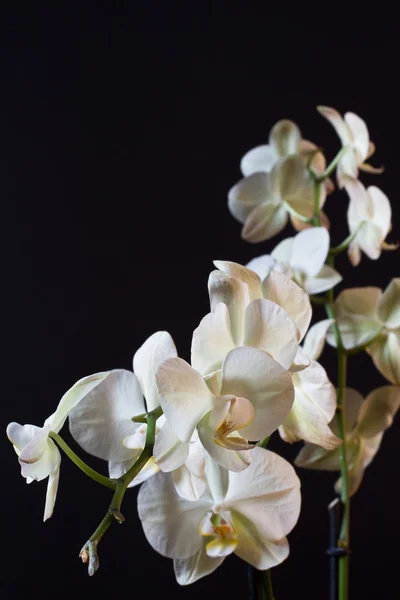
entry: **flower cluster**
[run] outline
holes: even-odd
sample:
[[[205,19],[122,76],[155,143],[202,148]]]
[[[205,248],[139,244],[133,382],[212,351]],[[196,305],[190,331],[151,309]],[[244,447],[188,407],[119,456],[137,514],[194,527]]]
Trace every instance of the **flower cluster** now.
[[[163,330],[152,334],[133,356],[133,370],[117,369],[82,378],[63,396],[54,414],[40,427],[12,423],[6,428],[27,482],[49,478],[44,519],[52,515],[58,485],[60,456],[56,443],[66,446],[58,434],[68,417],[72,436],[86,452],[108,462],[109,478],[86,468],[87,474],[115,490],[116,504],[112,503],[108,515],[121,520],[120,505],[125,488],[141,484],[137,507],[148,542],[161,554],[173,559],[177,582],[187,585],[215,570],[231,552],[258,569],[268,569],[282,562],[289,552],[286,538],[296,523],[300,509],[300,482],[292,466],[283,458],[264,448],[275,431],[288,443],[305,442],[295,462],[297,466],[341,472],[336,487],[344,505],[360,485],[365,469],[377,452],[383,436],[400,405],[400,278],[393,279],[384,292],[376,287],[345,289],[335,299],[333,290],[343,279],[334,266],[334,257],[347,248],[352,265],[359,265],[362,252],[371,259],[378,259],[382,249],[396,248],[384,242],[391,228],[390,200],[375,185],[366,190],[358,178],[359,170],[382,173],[364,162],[374,151],[365,122],[352,112],[342,117],[332,108],[319,107],[319,111],[335,127],[343,146],[328,168],[320,148],[303,138],[295,122],[281,120],[270,130],[269,143],[250,150],[241,161],[242,178],[228,193],[228,207],[235,218],[243,224],[242,237],[252,243],[264,241],[283,230],[290,219],[297,235],[282,240],[270,253],[253,258],[246,266],[228,261],[216,260],[208,281],[210,309],[192,333],[190,363],[179,357],[171,335]],[[335,389],[319,360],[326,341],[337,349],[339,361],[345,361],[349,355],[366,350],[381,374],[391,383],[372,391],[364,401],[358,391],[347,388],[343,368]],[[331,248],[328,219],[322,208],[335,187],[330,177],[336,167],[338,188],[348,194],[349,237],[337,248]],[[96,548],[99,538],[94,537],[84,546],[82,557],[96,571]],[[312,302],[324,303],[329,317],[311,326]]]

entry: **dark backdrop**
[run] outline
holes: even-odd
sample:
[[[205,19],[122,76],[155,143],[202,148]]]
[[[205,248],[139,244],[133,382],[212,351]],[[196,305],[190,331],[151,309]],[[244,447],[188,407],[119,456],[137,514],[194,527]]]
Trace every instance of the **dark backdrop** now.
[[[197,14],[155,2],[131,11],[114,2],[47,8],[41,2],[30,8],[18,3],[2,15],[0,111],[2,204],[1,240],[3,361],[1,422],[3,429],[10,420],[40,424],[55,408],[60,397],[77,379],[92,372],[119,367],[130,368],[133,353],[151,333],[163,328],[172,334],[182,357],[188,358],[192,331],[208,308],[206,282],[215,258],[244,262],[273,248],[290,230],[263,245],[251,246],[240,239],[240,227],[229,214],[226,203],[227,189],[240,178],[239,161],[244,152],[267,139],[270,127],[283,116],[298,121],[306,138],[324,144],[331,158],[340,145],[332,129],[314,110],[318,103],[356,112],[366,120],[378,150],[373,164],[387,166],[383,177],[363,176],[365,182],[378,184],[392,199],[395,240],[399,238],[398,170],[399,104],[396,28],[388,14],[382,24],[375,13],[368,23],[362,15],[349,22],[347,12],[335,23],[316,12],[299,17],[229,9],[221,3],[204,4]],[[96,526],[108,505],[109,492],[89,480],[64,458],[55,515],[45,524],[41,523],[46,483],[24,484],[12,447],[3,435],[0,441],[2,457],[2,563],[0,587],[5,599],[37,597],[44,599],[133,596],[189,598],[217,598],[221,592],[238,598],[246,594],[246,566],[233,556],[216,573],[186,589],[175,584],[171,561],[158,556],[145,541],[136,512],[136,491],[129,492],[123,507],[127,520],[123,526],[114,526],[101,544],[101,570],[91,579],[77,557],[81,546]],[[353,501],[351,579],[355,598],[397,599],[399,514],[398,505],[398,459],[400,448],[398,420],[385,437],[380,453],[367,472],[364,484]],[[327,598],[327,504],[333,497],[333,475],[301,471],[304,507],[297,527],[290,536],[291,558],[272,572],[277,600],[295,597],[316,600]],[[364,257],[359,269],[352,268],[344,255],[338,263],[347,286],[374,284],[384,287],[398,272],[398,252],[373,263]],[[384,382],[366,355],[352,360],[348,381],[365,393]],[[335,245],[346,235],[344,193],[327,202]],[[272,445],[290,459],[299,451],[274,439]],[[328,349],[323,360],[335,380],[334,353]],[[104,469],[105,465],[90,459],[95,468]]]

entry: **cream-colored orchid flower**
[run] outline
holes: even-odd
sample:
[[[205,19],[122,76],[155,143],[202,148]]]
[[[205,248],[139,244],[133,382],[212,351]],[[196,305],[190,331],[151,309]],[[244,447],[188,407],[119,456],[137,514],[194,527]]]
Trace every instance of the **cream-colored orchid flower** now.
[[[291,410],[294,398],[293,386],[290,373],[268,354],[262,350],[250,347],[240,347],[229,351],[224,359],[221,370],[216,372],[206,379],[181,358],[171,358],[161,364],[156,376],[161,405],[169,427],[181,442],[189,443],[197,426],[200,440],[206,450],[215,461],[225,468],[236,472],[246,468],[251,460],[251,451],[255,442],[268,436],[281,425]],[[220,304],[218,308],[226,309],[226,305]]]
[[[317,109],[333,126],[341,141],[343,146],[346,150],[340,160],[338,165],[337,172],[338,185],[342,188],[344,184],[344,177],[349,176],[355,179],[358,179],[358,170],[360,169],[369,173],[382,173],[384,168],[375,168],[364,162],[374,154],[375,150],[375,146],[369,139],[369,133],[365,122],[358,116],[352,112],[348,112],[342,117],[335,109],[324,106],[318,106]]]
[[[43,428],[32,425],[23,425],[13,422],[7,426],[7,435],[12,443],[19,458],[22,476],[30,483],[34,480],[39,481],[48,478],[44,517],[44,521],[52,516],[58,488],[61,455],[56,445],[49,436],[50,432],[58,433],[63,426],[68,415],[82,400],[86,395],[107,379],[109,372],[105,372],[92,375],[79,380],[62,397],[56,410],[44,423]]]
[[[312,311],[308,295],[284,273],[273,272],[263,282],[257,273],[236,263],[225,261],[214,261],[215,266],[219,269],[210,274],[208,285],[210,298],[211,312],[203,319],[193,335],[191,363],[193,367],[203,375],[207,375],[221,368],[222,363],[229,350],[239,346],[252,346],[266,351],[285,368],[289,368],[297,353],[299,340],[304,336],[310,322]]]
[[[281,563],[288,555],[289,549],[286,537],[296,524],[300,509],[300,482],[291,465],[280,456],[258,447],[253,450],[253,460],[248,469],[239,473],[233,473],[217,467],[211,460],[207,460],[206,473],[208,489],[197,502],[189,502],[177,496],[169,474],[160,473],[143,484],[138,494],[138,510],[146,538],[152,547],[162,555],[174,559],[174,568],[177,581],[182,585],[187,585],[213,572],[229,554],[234,553],[257,569],[268,569]]]
[[[288,213],[303,221],[311,220],[314,213],[314,184],[301,156],[294,155],[279,160],[269,173],[263,172],[256,172],[240,180],[228,193],[228,206],[231,213],[236,219],[244,225],[242,231],[242,238],[249,242],[256,243],[269,239],[281,231],[286,225],[288,221]],[[322,207],[326,196],[325,187],[321,184],[320,205]]]
[[[317,294],[329,290],[340,282],[342,278],[336,270],[325,264],[329,249],[330,239],[328,231],[323,227],[316,227],[299,232],[295,237],[287,238],[278,244],[270,255],[263,255],[252,260],[247,264],[247,268],[251,269],[264,278],[273,270],[280,270],[290,277],[309,294]]]
[[[392,424],[394,416],[400,405],[400,388],[395,386],[383,386],[370,393],[364,401],[361,395],[355,390],[347,388],[345,395],[345,432],[347,455],[349,470],[349,492],[351,496],[358,490],[366,468],[372,461],[380,446],[384,431]],[[313,469],[318,469],[332,471],[340,471],[339,449],[328,451],[313,444],[306,443],[295,460],[297,466]],[[337,432],[336,417],[331,423],[332,431]],[[336,489],[340,491],[341,483],[340,478],[336,485]]]
[[[400,278],[394,278],[383,293],[379,287],[368,287],[354,288],[342,291],[338,296],[335,303],[335,309],[343,345],[347,349],[352,349],[360,346],[365,348],[371,356],[377,369],[393,384],[400,385]],[[328,341],[332,346],[336,346],[336,340],[334,334],[330,331],[327,336]]]
[[[134,463],[143,449],[145,444],[147,425],[133,422],[131,418],[159,407],[159,396],[156,385],[156,373],[159,367],[166,359],[177,356],[175,345],[170,335],[166,332],[160,331],[150,336],[135,354],[133,361],[134,372],[122,369],[111,371],[109,377],[93,391],[89,393],[70,415],[70,428],[72,436],[85,451],[108,462],[110,477],[117,478],[124,474]],[[189,460],[189,444],[179,448],[181,461],[179,465],[182,469],[175,476],[180,493],[192,500],[192,494],[204,493],[205,485],[201,472],[204,467],[204,456],[202,465],[199,456],[199,464],[195,465],[193,449]],[[130,482],[130,487],[137,485],[156,473],[160,467],[171,470],[164,456],[161,454],[151,458],[138,475]],[[164,438],[167,428],[163,414],[156,422],[156,446],[159,435]],[[173,440],[175,447],[179,442],[175,435]],[[154,459],[159,457],[160,465]],[[169,440],[171,444],[171,434]]]
[[[344,187],[348,194],[350,199],[347,216],[350,233],[355,236],[348,248],[348,252],[351,263],[356,266],[361,262],[361,250],[372,260],[378,259],[384,246],[389,249],[396,249],[397,246],[389,246],[384,244],[385,239],[391,229],[391,208],[390,203],[386,195],[377,186],[370,186],[367,190],[360,181],[349,177],[343,177],[343,183]]]

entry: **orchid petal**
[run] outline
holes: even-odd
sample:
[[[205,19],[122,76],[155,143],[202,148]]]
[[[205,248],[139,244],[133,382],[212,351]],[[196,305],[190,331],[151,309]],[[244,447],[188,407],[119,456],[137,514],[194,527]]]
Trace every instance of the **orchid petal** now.
[[[379,302],[378,315],[380,320],[385,323],[386,327],[393,329],[400,327],[400,278],[393,278],[385,290]]]
[[[255,300],[248,305],[245,312],[245,326],[244,345],[263,350],[269,354],[286,369],[290,367],[296,354],[298,346],[297,333],[297,326],[291,317],[277,304],[269,300],[263,299]]]
[[[286,209],[282,204],[274,202],[266,202],[261,205],[256,207],[248,216],[243,227],[241,235],[244,240],[253,243],[261,242],[269,239],[284,229],[288,222],[288,218]]]
[[[69,416],[71,435],[84,450],[96,457],[110,461],[122,462],[131,458],[131,450],[123,446],[123,439],[136,432],[139,426],[131,420],[133,416],[147,412],[138,378],[130,371],[120,369],[111,371],[107,378],[103,379],[102,383],[91,390],[86,396],[75,408]]]
[[[291,531],[298,519],[300,507],[300,482],[292,466],[278,455],[262,448],[257,447],[252,450],[253,460],[247,469],[241,473],[230,473],[228,490],[224,504],[230,507],[234,519],[243,517],[249,521],[257,532],[259,537],[272,541],[280,540]]]
[[[55,504],[59,481],[61,457],[58,451],[58,461],[50,473],[49,476],[47,487],[45,505],[44,516],[43,520],[45,521],[51,517],[53,513]]]
[[[269,145],[261,145],[252,149],[245,154],[241,160],[240,167],[243,175],[246,177],[258,172],[269,172],[277,161],[278,157],[273,148]]]
[[[294,237],[289,237],[281,241],[274,249],[271,253],[271,256],[278,262],[290,264],[291,259],[293,254]]]
[[[312,310],[308,294],[303,291],[299,286],[283,273],[277,272],[272,272],[263,282],[262,287],[264,298],[276,303],[284,309],[295,322],[300,333],[300,340],[304,337],[312,317]]]
[[[193,334],[191,350],[191,361],[193,368],[203,375],[207,375],[221,368],[224,359],[228,352],[235,347],[230,331],[230,323],[228,309],[225,304],[220,303],[215,306],[213,311],[204,317]]]
[[[276,123],[270,132],[269,141],[271,147],[277,156],[283,157],[297,153],[301,139],[301,133],[298,127],[294,122],[284,118]]]
[[[189,448],[190,442],[182,442],[177,436],[167,421],[166,421],[157,435],[154,447],[153,454],[155,462],[163,472],[168,472],[177,469],[183,465],[187,458],[189,453]]]
[[[225,448],[216,443],[215,442],[214,434],[209,424],[209,414],[206,414],[201,420],[198,426],[198,430],[199,438],[205,449],[215,462],[219,465],[228,470],[238,472],[246,469],[252,460],[252,449],[238,451]]]
[[[221,261],[214,261],[214,265],[220,270],[229,275],[238,279],[246,285],[249,291],[249,299],[250,301],[261,297],[261,280],[257,273],[256,273],[249,268],[234,262],[226,261]]]
[[[197,581],[203,577],[212,573],[221,565],[225,557],[212,557],[208,556],[204,545],[198,552],[187,559],[174,559],[174,570],[177,582],[181,585],[188,585]]]
[[[304,287],[305,291],[309,294],[318,294],[331,289],[341,281],[342,281],[342,277],[335,269],[328,265],[324,265],[320,271],[316,276],[307,278],[304,281]]]
[[[331,124],[334,128],[344,146],[348,144],[353,144],[353,137],[352,132],[349,125],[335,109],[329,107],[323,106],[318,106],[317,109],[321,115],[325,117]]]
[[[329,328],[335,321],[332,319],[325,319],[313,325],[309,330],[304,340],[303,347],[304,352],[313,360],[318,360],[324,348],[326,336]]]
[[[244,224],[254,209],[264,203],[268,197],[268,186],[269,176],[265,173],[258,172],[242,179],[229,190],[228,195],[228,206],[231,213],[235,219]]]
[[[242,347],[231,351],[226,358],[223,365],[223,381],[220,395],[233,395],[246,398],[253,404],[255,411],[255,418],[250,424],[241,430],[241,434],[248,440],[259,440],[269,435],[276,430],[290,412],[294,399],[294,391],[291,376],[280,364],[263,351],[248,347]]]
[[[351,131],[353,140],[353,144],[357,150],[359,154],[359,162],[361,163],[367,158],[369,151],[369,135],[367,127],[365,121],[355,114],[351,112],[347,112],[344,116],[345,123],[347,124]]]
[[[376,367],[382,375],[392,383],[396,385],[400,385],[400,362],[399,358],[400,354],[400,334],[398,331],[394,332],[389,331],[378,336],[367,349],[367,351],[371,356]]]
[[[140,382],[142,390],[146,400],[147,411],[151,411],[160,405],[159,396],[156,384],[155,376],[158,368],[166,359],[176,357],[177,353],[175,345],[169,333],[164,331],[159,331],[150,336],[143,344],[134,355],[133,364],[133,369]]]
[[[290,265],[292,269],[301,271],[310,277],[314,277],[319,274],[325,262],[329,249],[330,237],[328,231],[323,227],[315,227],[311,229],[306,229],[297,234],[293,239],[292,254],[290,261]]]
[[[253,259],[245,266],[249,269],[257,273],[261,280],[262,281],[269,275],[274,268],[276,264],[276,260],[270,255],[263,255]]]
[[[173,471],[172,476],[176,491],[182,498],[192,502],[198,500],[204,493],[206,489],[206,482],[204,477],[198,477],[191,472],[186,465],[182,465],[181,467]]]
[[[210,300],[211,311],[215,311],[216,306],[221,303],[227,306],[229,314],[229,327],[233,342],[237,344],[241,343],[243,337],[244,317],[243,317],[245,308],[250,300],[248,286],[238,279],[218,270],[210,273],[208,285]],[[222,320],[222,309],[220,309],[218,318]],[[221,328],[224,323],[219,323],[218,327]],[[224,333],[223,337],[226,342],[226,334]]]
[[[234,524],[238,541],[238,544],[235,550],[235,554],[254,567],[261,570],[265,570],[273,567],[279,564],[285,560],[289,554],[289,546],[286,537],[278,541],[271,541],[260,536],[251,523],[241,515],[235,513],[234,518]]]
[[[172,358],[165,361],[160,367],[156,375],[157,385],[160,395],[162,407],[167,420],[180,440],[185,443],[189,441],[196,426],[204,414],[212,409],[214,396],[209,390],[201,375],[182,359],[178,358]]]
[[[371,392],[363,403],[360,410],[358,421],[357,431],[360,436],[369,438],[373,437],[389,428],[393,422],[393,418],[400,406],[400,388],[395,386],[389,386],[380,387]]]
[[[164,556],[171,558],[187,559],[200,550],[203,545],[203,537],[200,533],[198,528],[205,514],[211,509],[212,501],[207,492],[196,502],[190,502],[182,498],[176,493],[172,477],[168,474],[160,472],[140,486],[138,497],[138,511],[147,540],[154,549]]]

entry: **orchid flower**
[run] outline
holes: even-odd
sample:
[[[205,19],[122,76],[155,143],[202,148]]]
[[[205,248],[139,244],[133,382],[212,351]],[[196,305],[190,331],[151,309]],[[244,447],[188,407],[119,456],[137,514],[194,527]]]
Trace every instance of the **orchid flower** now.
[[[400,388],[395,386],[384,386],[373,390],[364,401],[359,392],[348,387],[345,392],[345,429],[346,447],[349,470],[349,494],[352,495],[358,490],[366,468],[372,461],[380,446],[384,431],[392,424],[394,416],[400,405]],[[340,471],[339,449],[328,451],[313,444],[306,443],[295,460],[296,465],[302,467],[332,471]],[[337,430],[336,417],[331,424],[333,431]],[[336,485],[336,490],[340,491],[341,483],[340,478]]]
[[[58,433],[63,426],[68,415],[82,400],[86,394],[90,392],[107,379],[109,372],[104,372],[88,376],[75,383],[62,397],[55,412],[45,420],[43,427],[28,424],[23,425],[13,422],[7,426],[7,435],[13,445],[18,456],[21,467],[21,474],[30,484],[33,480],[40,481],[48,477],[44,516],[44,522],[52,516],[58,488],[61,456],[57,446],[49,436],[50,432]]]
[[[85,451],[108,462],[110,478],[118,478],[130,469],[144,448],[147,428],[146,424],[132,422],[133,417],[155,409],[160,405],[156,382],[156,373],[160,365],[168,358],[177,356],[175,345],[170,335],[161,331],[150,336],[135,354],[133,361],[134,372],[122,369],[113,370],[104,382],[86,396],[80,404],[70,415],[70,428],[72,436]],[[175,477],[177,491],[189,500],[196,498],[205,491],[204,470],[204,450],[195,435],[192,443],[180,448],[180,461]],[[168,435],[169,444],[174,447],[181,444],[179,440],[168,427],[163,414],[156,421],[156,441],[153,456],[128,486],[132,487],[138,485],[161,469],[171,470],[170,458],[165,455],[163,443],[160,451],[160,443]]]
[[[196,426],[200,440],[206,450],[215,461],[225,468],[234,471],[245,469],[251,460],[251,450],[256,442],[268,436],[280,426],[290,412],[294,398],[293,384],[289,372],[266,352],[252,347],[239,347],[228,352],[223,362],[221,370],[217,371],[204,380],[202,375],[181,358],[171,358],[163,362],[159,368],[156,376],[161,405],[169,427],[180,441],[187,444],[192,438]],[[166,440],[167,454],[180,454],[181,446],[177,445],[171,451],[171,444]],[[225,305],[220,304],[219,308],[226,309]],[[175,463],[175,467],[179,466],[178,458]],[[184,457],[180,457],[181,465]]]
[[[247,267],[258,273],[261,277],[265,277],[273,270],[280,270],[289,276],[309,294],[317,294],[328,290],[338,284],[342,279],[341,275],[333,268],[325,264],[329,249],[330,239],[328,231],[323,227],[315,227],[300,232],[294,237],[287,238],[278,244],[270,255],[266,255],[255,258],[248,263]]]
[[[338,296],[335,303],[335,310],[343,344],[345,349],[352,349],[360,346],[365,348],[371,356],[377,369],[393,384],[400,385],[400,278],[394,278],[383,293],[379,287],[368,287],[354,288],[342,291]],[[332,346],[336,346],[336,340],[332,332],[328,332],[327,339]]]
[[[344,153],[339,162],[337,172],[338,185],[342,188],[344,184],[344,177],[349,176],[355,179],[358,179],[358,168],[366,172],[379,174],[383,172],[383,168],[375,168],[364,162],[374,154],[375,150],[375,146],[369,139],[369,133],[365,122],[358,116],[351,112],[347,112],[343,118],[335,109],[324,106],[318,106],[317,110],[332,124],[342,143],[343,147],[347,149]]]
[[[174,559],[174,568],[177,581],[182,585],[187,585],[213,572],[232,552],[257,569],[268,569],[281,563],[289,554],[287,535],[296,524],[300,509],[300,482],[291,465],[282,458],[267,450],[258,447],[253,450],[253,461],[246,471],[238,473],[228,472],[217,467],[211,460],[207,460],[206,473],[208,488],[204,495],[197,502],[188,502],[176,495],[169,474],[160,473],[143,484],[138,495],[138,511],[146,538],[152,547],[163,556]]]
[[[314,216],[314,182],[301,157],[293,155],[278,161],[269,173],[263,172],[255,172],[239,181],[228,193],[228,206],[231,213],[243,226],[241,236],[247,241],[255,243],[269,239],[280,232],[287,224],[289,214],[303,221],[309,221]],[[325,188],[321,183],[320,200],[320,205],[322,208],[326,195]]]
[[[286,276],[281,273],[274,273],[262,284],[259,276],[254,272],[236,263],[224,261],[214,261],[219,270],[211,272],[209,279],[209,288],[211,312],[203,318],[200,324],[193,334],[191,360],[192,366],[203,375],[207,375],[221,368],[222,363],[228,352],[238,346],[250,346],[266,351],[285,368],[289,369],[298,358],[298,343],[307,329],[311,318],[311,306],[307,294]]]
[[[360,263],[362,250],[370,259],[375,260],[379,258],[381,254],[382,248],[389,249],[396,249],[397,245],[391,245],[385,244],[385,239],[391,228],[391,208],[390,203],[386,195],[377,186],[370,186],[367,190],[359,180],[354,179],[347,177],[343,177],[344,185],[350,199],[347,216],[350,233],[355,236],[348,248],[348,252],[351,263],[356,266]]]

